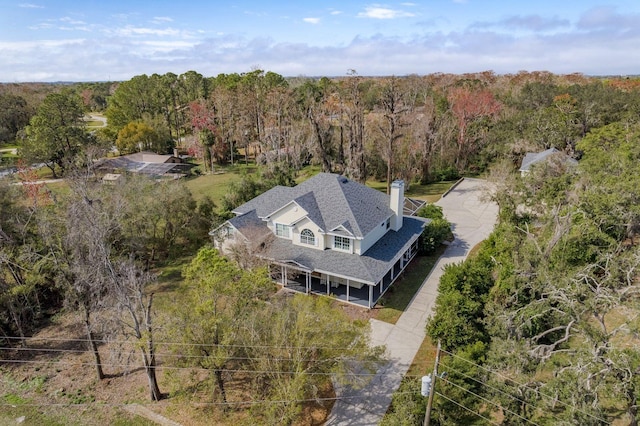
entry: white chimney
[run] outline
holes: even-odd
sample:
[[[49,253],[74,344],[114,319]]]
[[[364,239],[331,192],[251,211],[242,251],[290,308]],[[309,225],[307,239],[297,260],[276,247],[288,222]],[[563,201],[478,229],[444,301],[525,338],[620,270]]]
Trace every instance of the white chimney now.
[[[403,224],[404,198],[404,180],[397,180],[392,183],[391,187],[390,198],[390,208],[394,213],[391,219],[391,228],[395,231],[400,230]]]

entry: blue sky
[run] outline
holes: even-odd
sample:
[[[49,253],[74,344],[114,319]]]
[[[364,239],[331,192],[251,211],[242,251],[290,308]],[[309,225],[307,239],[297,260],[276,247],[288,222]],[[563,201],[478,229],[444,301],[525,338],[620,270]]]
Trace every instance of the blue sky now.
[[[418,0],[381,2],[325,0],[321,1],[289,0],[283,1],[123,0],[0,0],[0,82],[126,80],[136,75],[194,70],[206,76],[214,76],[220,73],[245,72],[258,68],[289,76],[341,76],[354,69],[361,75],[400,75],[442,72],[460,73],[492,70],[499,74],[543,70],[559,73],[579,72],[591,75],[640,74],[640,0],[535,0]]]

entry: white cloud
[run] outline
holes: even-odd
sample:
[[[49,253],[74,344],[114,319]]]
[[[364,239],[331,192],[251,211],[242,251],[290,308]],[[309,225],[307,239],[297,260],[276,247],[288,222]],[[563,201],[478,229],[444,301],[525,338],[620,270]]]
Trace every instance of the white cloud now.
[[[313,24],[317,24],[320,22],[320,18],[310,17],[306,17],[308,18],[303,18],[303,21],[309,23]]]
[[[41,9],[45,7],[43,6],[30,3],[20,3],[18,6],[22,8]]]
[[[78,20],[76,20],[70,17],[64,17],[59,19],[61,20],[59,21],[72,25],[86,25],[86,22]]]
[[[29,26],[28,28],[32,30],[45,30],[49,29],[54,28],[54,27],[53,23],[49,22],[40,22],[42,23],[37,23],[39,24]]]
[[[343,13],[342,11],[338,10],[334,10],[330,9],[330,14],[333,15],[339,15]]]
[[[500,28],[504,27],[513,30],[544,31],[569,28],[571,24],[568,19],[562,19],[557,17],[549,18],[537,15],[527,15],[525,16],[510,16],[496,22],[481,22],[472,24],[471,28],[488,28],[493,27]]]
[[[536,28],[553,28],[554,20],[547,21],[532,17],[509,18],[483,27],[476,25],[461,31],[433,31],[406,38],[381,34],[369,37],[360,36],[343,45],[322,46],[305,43],[281,42],[268,38],[248,38],[230,34],[219,34],[207,39],[195,31],[189,32],[181,29],[134,26],[112,29],[104,25],[84,38],[69,38],[65,40],[38,40],[19,42],[0,41],[0,81],[66,81],[127,80],[135,75],[172,72],[178,74],[193,69],[206,76],[250,70],[253,65],[260,64],[261,68],[285,75],[336,76],[345,75],[348,69],[356,69],[360,75],[399,75],[441,72],[461,73],[493,70],[497,73],[515,73],[521,70],[545,70],[557,73],[612,74],[635,74],[640,67],[640,57],[636,54],[640,39],[640,25],[631,26],[639,17],[613,14],[596,20],[586,13],[582,22],[560,28],[557,32],[537,32]],[[523,34],[505,31],[505,24],[534,29]],[[623,31],[603,30],[624,17]],[[52,23],[59,26],[60,19]]]
[[[174,20],[170,17],[154,17],[151,22],[154,23],[158,24],[162,23],[173,22]]]
[[[169,36],[177,36],[181,34],[181,31],[171,28],[160,29],[140,27],[126,26],[126,27],[115,29],[115,33],[120,36],[162,36],[160,37]]]
[[[364,12],[360,12],[357,16],[362,18],[383,19],[391,19],[407,17],[412,17],[416,14],[399,10],[392,9],[376,5],[366,7]]]

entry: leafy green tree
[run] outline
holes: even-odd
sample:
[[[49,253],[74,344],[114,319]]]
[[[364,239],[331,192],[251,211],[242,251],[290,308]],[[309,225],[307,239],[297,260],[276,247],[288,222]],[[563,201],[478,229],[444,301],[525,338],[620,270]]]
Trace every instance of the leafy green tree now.
[[[634,239],[640,230],[640,195],[637,189],[640,184],[639,176],[636,172],[637,163],[640,158],[640,129],[637,125],[633,126],[628,126],[623,123],[615,123],[592,131],[578,143],[577,148],[584,153],[580,165],[583,171],[582,180],[585,189],[580,205],[589,216],[600,221],[602,230],[616,239],[623,237]]]
[[[125,217],[121,225],[123,235],[120,241],[121,246],[135,254],[135,258],[144,263],[147,269],[152,267],[159,261],[163,261],[185,253],[192,253],[206,241],[210,220],[215,220],[215,217],[206,218],[202,216],[197,203],[183,182],[175,181],[156,182],[143,176],[128,176],[126,182],[121,185],[125,208]]]
[[[54,178],[58,176],[57,171],[64,173],[68,165],[73,161],[75,156],[89,144],[91,140],[90,136],[85,130],[84,113],[80,98],[68,90],[60,93],[54,93],[47,96],[39,107],[35,116],[31,118],[21,150],[21,153],[29,163],[43,163],[52,171]]]
[[[248,174],[243,175],[240,182],[231,184],[222,202],[222,210],[228,214],[237,207],[263,193],[277,185],[286,186],[296,186],[292,170],[286,166],[282,167],[278,164],[271,164],[269,168],[263,170],[259,176]]]
[[[219,392],[221,401],[227,403],[226,380],[226,371],[239,365],[244,352],[241,330],[255,310],[262,307],[260,300],[272,293],[274,287],[265,270],[249,271],[241,270],[226,258],[220,255],[216,249],[203,248],[183,272],[188,286],[186,300],[191,309],[181,309],[177,312],[179,333],[183,342],[188,344],[186,348],[195,361],[191,362],[187,358],[187,363],[207,369],[211,375],[213,400],[215,400],[215,389]]]
[[[124,154],[142,151],[150,151],[162,154],[166,153],[171,145],[165,135],[164,139],[154,128],[143,122],[130,122],[119,131],[116,141],[116,145],[119,151]]]
[[[256,404],[251,411],[254,423],[267,424],[291,424],[296,420],[302,409],[301,401],[317,397],[318,389],[327,383],[330,376],[341,383],[356,386],[363,385],[365,381],[353,373],[373,372],[380,359],[380,348],[369,347],[369,322],[351,321],[341,309],[333,307],[331,300],[298,294],[290,298],[275,298],[258,311],[245,327],[247,334],[245,341],[249,364],[253,372],[253,399],[269,401],[264,404]]]
[[[0,93],[0,143],[5,142],[14,141],[19,131],[23,129],[29,122],[30,117],[33,113],[26,101],[23,97],[16,95]]]
[[[480,342],[475,342],[457,349],[455,356],[444,357],[438,371],[447,373],[446,379],[438,381],[439,392],[448,398],[436,396],[432,416],[440,425],[483,425],[487,422],[479,416],[489,418],[496,407],[475,396],[483,393],[484,389],[482,385],[484,377],[484,371],[479,367],[484,361],[487,351],[487,344]]]
[[[40,299],[44,291],[43,280],[38,277],[36,271],[41,253],[36,252],[37,240],[34,227],[35,221],[29,220],[34,214],[33,210],[27,208],[22,201],[20,192],[14,187],[5,182],[0,181],[0,315],[0,328],[5,336],[17,336],[23,339],[28,332],[34,328],[38,321],[42,310]],[[25,340],[21,340],[21,344],[26,344]]]
[[[441,340],[444,350],[453,350],[480,341],[486,341],[488,337],[485,328],[483,319],[484,304],[493,285],[493,279],[490,255],[482,253],[475,258],[467,260],[460,264],[452,264],[446,266],[439,285],[439,293],[436,299],[435,314],[429,320],[427,324],[427,333],[433,341]]]

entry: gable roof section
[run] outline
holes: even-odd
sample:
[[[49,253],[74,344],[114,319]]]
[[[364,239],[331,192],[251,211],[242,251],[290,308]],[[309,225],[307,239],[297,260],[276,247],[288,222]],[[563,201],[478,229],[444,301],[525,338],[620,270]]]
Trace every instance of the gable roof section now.
[[[235,209],[233,213],[240,215],[255,210],[257,217],[263,219],[289,202],[294,200],[309,213],[308,217],[321,228],[325,230],[334,229],[341,225],[357,238],[362,238],[387,218],[393,214],[389,206],[389,197],[385,194],[337,174],[321,173],[292,188],[277,186]]]
[[[544,151],[536,153],[527,153],[523,159],[521,167],[518,171],[529,171],[532,165],[539,163],[546,160],[551,156],[557,153],[563,153],[555,148],[550,148]],[[574,164],[578,162],[565,154],[566,158],[566,162]]]
[[[252,211],[245,214],[234,217],[227,221],[246,238],[255,242],[271,234],[271,231],[264,225],[263,221],[256,216],[255,211]]]

